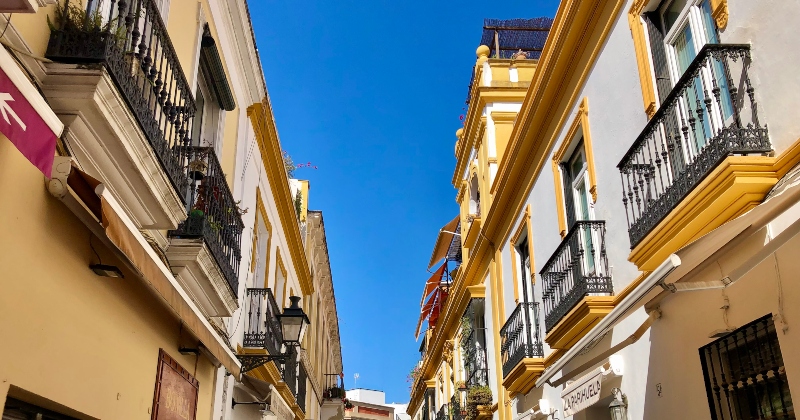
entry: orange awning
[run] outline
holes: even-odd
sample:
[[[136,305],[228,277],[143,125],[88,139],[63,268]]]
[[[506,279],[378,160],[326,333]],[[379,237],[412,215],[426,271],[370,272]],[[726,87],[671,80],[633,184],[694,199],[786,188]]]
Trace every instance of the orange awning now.
[[[426,298],[439,286],[442,281],[444,275],[444,271],[447,266],[443,263],[433,274],[426,283],[420,304],[422,306]]]
[[[428,268],[429,269],[444,258],[446,257],[454,235],[453,233],[457,227],[459,220],[459,216],[457,216],[441,228],[438,234]]]
[[[419,337],[420,328],[424,320],[428,319],[429,326],[434,326],[437,321],[443,305],[448,295],[447,291],[438,286],[428,300],[422,307],[415,333],[415,339]]]

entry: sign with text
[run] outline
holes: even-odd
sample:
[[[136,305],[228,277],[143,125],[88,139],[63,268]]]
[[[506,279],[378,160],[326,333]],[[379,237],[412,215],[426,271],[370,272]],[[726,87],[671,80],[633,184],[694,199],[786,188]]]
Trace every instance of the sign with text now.
[[[199,387],[199,382],[164,351],[160,349],[153,411],[151,420],[195,420]]]
[[[50,178],[56,148],[57,136],[64,127],[60,122],[51,124],[57,126],[55,130],[45,119],[41,112],[49,113],[51,118],[56,118],[52,112],[30,82],[24,76],[4,47],[0,46],[0,130],[21,153],[46,176]]]
[[[583,410],[599,401],[600,397],[602,376],[602,370],[598,368],[596,371],[583,377],[565,388],[561,395],[563,406],[564,416],[571,416]]]
[[[270,399],[271,403],[270,408],[275,415],[275,419],[280,420],[294,420],[295,417],[293,412],[291,409],[274,387],[272,387],[272,394]]]

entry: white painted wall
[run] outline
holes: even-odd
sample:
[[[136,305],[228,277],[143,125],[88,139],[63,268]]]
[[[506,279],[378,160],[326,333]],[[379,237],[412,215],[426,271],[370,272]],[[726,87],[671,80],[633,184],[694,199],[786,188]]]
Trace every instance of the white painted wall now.
[[[382,391],[359,388],[355,389],[347,390],[346,393],[347,398],[354,401],[363,402],[370,404],[381,405],[385,405],[385,393]]]

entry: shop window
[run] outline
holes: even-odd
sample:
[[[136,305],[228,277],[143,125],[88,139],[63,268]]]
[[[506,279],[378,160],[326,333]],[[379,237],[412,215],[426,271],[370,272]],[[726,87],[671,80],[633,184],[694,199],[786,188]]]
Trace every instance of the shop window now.
[[[742,327],[731,333],[701,348],[700,354],[709,406],[712,420],[735,419],[739,420],[756,419],[794,419],[795,415],[781,350],[772,315],[768,315]]]
[[[9,397],[6,400],[2,414],[2,420],[77,420],[76,418],[57,413],[53,411]]]

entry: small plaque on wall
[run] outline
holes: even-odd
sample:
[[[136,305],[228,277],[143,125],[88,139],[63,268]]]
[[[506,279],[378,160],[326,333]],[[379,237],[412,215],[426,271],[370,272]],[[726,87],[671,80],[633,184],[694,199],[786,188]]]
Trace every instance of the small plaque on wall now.
[[[152,415],[152,420],[195,420],[199,387],[199,382],[186,370],[181,366],[162,349],[160,349]]]

